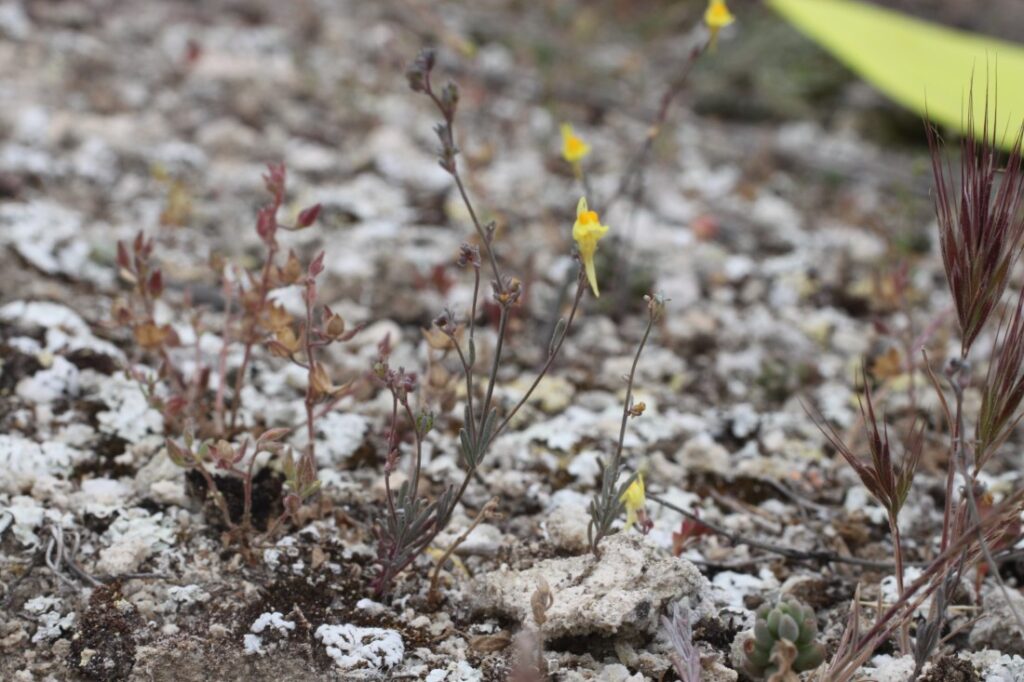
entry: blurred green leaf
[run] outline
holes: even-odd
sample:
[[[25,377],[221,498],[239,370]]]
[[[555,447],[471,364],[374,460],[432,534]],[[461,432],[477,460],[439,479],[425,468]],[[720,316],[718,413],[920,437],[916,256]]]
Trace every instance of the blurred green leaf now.
[[[976,122],[984,121],[986,102],[989,107],[989,121],[1006,133],[1000,145],[1009,149],[1024,117],[1024,46],[990,37],[956,30],[907,16],[901,13],[854,0],[768,0],[768,4],[797,28],[874,86],[900,104],[923,116],[926,112],[932,121],[964,132],[972,78],[978,91],[973,98]]]

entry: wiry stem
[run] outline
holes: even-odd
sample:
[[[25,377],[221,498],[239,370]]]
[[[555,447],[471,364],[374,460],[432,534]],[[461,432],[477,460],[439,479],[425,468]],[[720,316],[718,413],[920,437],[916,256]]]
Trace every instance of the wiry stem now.
[[[975,477],[970,477],[968,469],[968,447],[962,435],[964,430],[962,405],[963,401],[963,387],[960,382],[960,374],[968,371],[967,363],[960,363],[957,367],[955,372],[950,378],[956,400],[957,430],[960,435],[957,439],[957,452],[954,460],[959,465],[961,474],[964,480],[964,494],[967,500],[971,523],[976,525],[981,523],[981,516],[975,495],[974,488],[976,481]],[[1009,596],[1007,588],[999,572],[999,567],[993,557],[984,534],[979,531],[977,537],[980,550],[986,562],[991,569],[993,577],[1017,623],[1018,629],[1024,633],[1024,617],[1018,612]]]
[[[706,42],[692,48],[679,74],[670,83],[661,97],[656,117],[650,126],[640,149],[635,155],[627,167],[615,191],[604,206],[604,211],[610,211],[615,204],[632,189],[635,200],[643,189],[642,177],[655,141],[666,121],[671,104],[680,93],[694,66],[702,54],[707,50],[710,43]]]
[[[255,317],[248,322],[243,332],[243,357],[237,372],[233,392],[233,396],[229,426],[229,433],[234,433],[241,404],[240,396],[245,383],[249,364],[251,360],[253,348],[257,341],[256,335],[257,321]],[[274,242],[269,244],[259,282],[259,292],[258,303],[255,310],[260,311],[264,309],[270,289],[270,283],[271,269],[278,249],[278,245]]]
[[[499,425],[495,429],[492,436],[492,440],[504,430],[522,407],[526,404],[549,370],[558,356],[568,332],[579,308],[580,303],[587,288],[587,284],[582,266],[577,274],[577,291],[564,329],[549,354],[547,359],[528,389]]]
[[[588,525],[588,535],[592,552],[596,557],[600,557],[599,545],[601,540],[610,533],[612,524],[621,512],[622,507],[621,494],[618,484],[626,427],[633,408],[632,395],[635,376],[641,354],[646,345],[655,322],[660,314],[662,299],[659,297],[648,300],[649,315],[646,327],[633,359],[628,377],[619,434],[614,453],[610,461],[603,466],[602,486],[591,503],[591,519]]]
[[[903,555],[902,550],[901,539],[897,517],[891,511],[888,516],[893,546],[894,565],[897,587],[897,593],[900,598],[905,594]],[[909,630],[909,622],[903,622],[900,628],[900,646],[901,652],[905,655],[909,654],[911,650]]]

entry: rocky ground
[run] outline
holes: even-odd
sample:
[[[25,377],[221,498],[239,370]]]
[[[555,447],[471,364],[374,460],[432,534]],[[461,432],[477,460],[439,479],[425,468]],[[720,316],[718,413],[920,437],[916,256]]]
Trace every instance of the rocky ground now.
[[[366,377],[382,339],[395,346],[392,361],[424,376],[420,401],[444,396],[455,367],[430,347],[422,332],[445,305],[465,311],[473,285],[453,261],[473,229],[449,175],[435,163],[434,110],[407,86],[403,69],[425,43],[439,46],[438,73],[460,82],[459,157],[475,204],[498,225],[497,254],[525,284],[497,394],[499,406],[515,404],[542,361],[566,277],[573,272],[570,231],[580,186],[559,154],[559,122],[570,120],[594,148],[586,164],[594,209],[613,191],[653,118],[661,92],[696,40],[701,3],[337,2],[94,2],[0,4],[0,645],[3,680],[411,679],[436,681],[505,679],[524,636],[537,633],[553,680],[675,679],[660,616],[685,598],[708,680],[738,680],[738,646],[759,605],[790,594],[814,608],[826,648],[837,646],[858,583],[867,617],[896,594],[886,517],[806,414],[811,405],[842,431],[859,432],[855,376],[865,361],[894,424],[916,408],[929,420],[929,448],[901,519],[908,562],[931,557],[939,534],[948,436],[925,375],[904,372],[904,340],[923,332],[931,358],[945,358],[958,346],[938,256],[920,121],[891,107],[761,8],[737,3],[740,24],[699,64],[654,148],[641,202],[623,201],[600,217],[613,228],[598,254],[605,295],[587,299],[554,370],[493,450],[436,547],[448,548],[493,496],[498,510],[474,529],[441,573],[441,600],[425,596],[434,554],[421,558],[385,597],[373,596],[374,524],[384,517],[383,475],[391,397]],[[304,261],[325,250],[320,299],[364,330],[328,355],[332,378],[358,387],[317,424],[321,498],[270,541],[246,554],[222,538],[224,528],[201,483],[167,458],[165,422],[123,368],[148,359],[113,320],[112,302],[127,291],[116,264],[118,240],[154,235],[170,303],[157,311],[206,362],[216,362],[219,289],[206,264],[213,255],[255,268],[261,249],[254,227],[267,162],[289,167],[288,218],[317,201],[324,206],[316,227],[282,238]],[[646,412],[630,421],[624,444],[626,470],[644,472],[648,492],[733,534],[711,533],[649,499],[653,531],[608,537],[600,563],[586,551],[589,501],[617,438],[628,370],[646,319],[642,295],[654,289],[670,300],[639,365],[635,388]],[[1024,640],[991,578],[975,587],[973,573],[957,596],[953,633],[925,674],[929,680],[1024,680]],[[304,375],[260,350],[241,412],[243,423],[289,427],[302,421]],[[446,405],[426,441],[425,489],[433,494],[461,477],[456,449],[462,409]],[[258,526],[280,513],[282,476],[273,463],[259,475],[255,512]],[[907,680],[914,665],[893,644],[868,662],[862,679]],[[1021,450],[1009,446],[986,480],[997,497],[1022,485]],[[906,3],[911,10],[971,25],[959,3]],[[185,294],[212,322],[197,343],[180,304]],[[1002,564],[1012,600],[1023,602],[1024,562]],[[542,577],[553,599],[540,626],[529,603]],[[284,308],[302,314],[301,293],[294,286],[277,292]],[[492,354],[496,330],[483,316],[479,353]],[[876,562],[867,566],[815,559],[822,552]],[[899,297],[891,282],[903,263],[909,283]]]

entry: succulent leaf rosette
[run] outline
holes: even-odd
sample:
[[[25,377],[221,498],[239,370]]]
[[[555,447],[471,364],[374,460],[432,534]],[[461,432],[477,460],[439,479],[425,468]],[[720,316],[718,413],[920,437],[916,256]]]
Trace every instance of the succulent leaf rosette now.
[[[785,599],[775,605],[765,604],[757,610],[753,638],[747,640],[744,646],[746,661],[746,672],[756,679],[766,679],[781,672],[801,672],[815,669],[823,662],[825,652],[823,645],[815,641],[818,631],[817,621],[813,609],[792,599]]]

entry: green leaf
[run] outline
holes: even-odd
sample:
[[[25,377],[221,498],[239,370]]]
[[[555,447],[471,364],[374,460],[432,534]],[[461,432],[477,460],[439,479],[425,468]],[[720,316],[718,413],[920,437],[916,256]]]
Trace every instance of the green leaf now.
[[[459,434],[462,452],[467,468],[473,468],[476,460],[475,452],[467,431],[463,428],[460,428]]]
[[[949,28],[867,3],[853,0],[767,0],[768,4],[798,29],[879,90],[903,106],[938,123],[965,132],[967,118],[966,109],[973,77],[978,91],[973,98],[976,127],[980,130],[985,119],[987,89],[990,122],[1000,134],[999,146],[1009,150],[1024,117],[1024,45]],[[978,3],[977,11],[984,11],[982,3]]]
[[[180,467],[187,468],[190,466],[183,450],[171,440],[167,438],[166,443],[166,449],[168,457],[174,464]]]
[[[479,461],[482,457],[490,443],[496,423],[497,412],[495,408],[491,408],[484,420],[480,437],[477,444],[478,448],[475,458]]]
[[[794,660],[792,669],[797,672],[812,670],[820,665],[824,660],[825,652],[822,645],[819,643],[810,647],[803,649]]]

